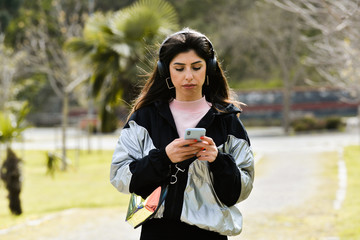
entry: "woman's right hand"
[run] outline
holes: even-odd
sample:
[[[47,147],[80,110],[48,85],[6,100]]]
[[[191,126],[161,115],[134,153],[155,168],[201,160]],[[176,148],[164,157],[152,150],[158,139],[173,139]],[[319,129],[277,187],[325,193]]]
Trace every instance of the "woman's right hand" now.
[[[202,150],[202,148],[198,146],[194,145],[198,141],[196,140],[185,140],[181,138],[180,138],[173,140],[171,143],[166,146],[165,150],[167,155],[171,161],[171,162],[176,163],[181,162],[190,158],[196,156],[197,153]]]

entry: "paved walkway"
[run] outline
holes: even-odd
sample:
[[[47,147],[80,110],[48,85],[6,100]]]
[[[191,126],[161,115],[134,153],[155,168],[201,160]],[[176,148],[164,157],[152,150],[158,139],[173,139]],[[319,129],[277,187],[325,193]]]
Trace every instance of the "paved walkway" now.
[[[260,239],[252,238],[250,229],[257,226],[247,226],[246,222],[252,218],[260,218],[265,214],[280,212],[287,207],[296,206],[301,207],[316,191],[321,169],[320,161],[323,152],[335,152],[343,145],[353,144],[357,143],[357,137],[354,133],[350,133],[291,136],[282,136],[276,129],[268,132],[270,136],[265,136],[266,131],[250,131],[253,148],[260,160],[257,164],[254,190],[246,201],[240,204],[245,220],[245,228],[241,236],[229,238],[234,240],[243,239]],[[19,239],[30,240],[95,240],[99,239],[110,240],[134,240],[139,239],[139,230],[133,230],[128,224],[124,222],[125,214],[118,209],[71,209],[48,217],[39,222],[31,222],[8,230],[6,234],[0,234],[0,240],[11,240]]]

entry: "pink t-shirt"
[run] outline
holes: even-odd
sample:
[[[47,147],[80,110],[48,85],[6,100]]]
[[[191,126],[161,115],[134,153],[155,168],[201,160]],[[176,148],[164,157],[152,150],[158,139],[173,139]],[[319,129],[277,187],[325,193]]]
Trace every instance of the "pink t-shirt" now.
[[[177,129],[180,138],[184,138],[185,130],[188,128],[192,128],[196,127],[199,122],[205,115],[211,107],[210,103],[206,101],[205,97],[201,98],[201,99],[193,101],[180,101],[173,99],[169,104]]]

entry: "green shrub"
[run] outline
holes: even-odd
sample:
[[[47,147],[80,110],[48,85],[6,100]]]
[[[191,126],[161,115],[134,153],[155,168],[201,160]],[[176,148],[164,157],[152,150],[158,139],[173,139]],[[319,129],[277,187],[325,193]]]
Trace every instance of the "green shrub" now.
[[[291,124],[291,125],[295,132],[306,131],[316,130],[321,128],[319,121],[315,118],[311,116],[308,116],[294,120]]]
[[[310,116],[304,116],[306,117],[296,119],[291,122],[291,126],[295,132],[309,131],[320,130],[340,130],[344,125],[340,117],[331,117],[324,119],[314,118],[316,117]]]
[[[344,123],[343,123],[341,118],[339,117],[330,117],[325,120],[326,122],[326,129],[333,130],[337,130],[342,128],[343,126],[344,128]]]

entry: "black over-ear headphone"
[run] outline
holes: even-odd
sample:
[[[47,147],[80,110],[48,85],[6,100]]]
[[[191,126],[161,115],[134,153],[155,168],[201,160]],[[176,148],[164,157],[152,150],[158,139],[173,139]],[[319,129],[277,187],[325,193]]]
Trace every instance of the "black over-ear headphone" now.
[[[163,62],[161,61],[160,56],[163,47],[166,42],[171,38],[175,36],[180,34],[193,33],[199,34],[201,38],[202,37],[205,38],[209,45],[211,53],[211,57],[208,59],[207,64],[207,73],[208,75],[212,75],[216,71],[217,61],[212,43],[211,42],[206,36],[200,33],[186,29],[188,30],[183,30],[175,33],[167,37],[162,43],[159,50],[159,59],[157,63],[158,72],[159,72],[161,78],[165,79],[167,74],[166,73],[166,69],[167,69]]]

